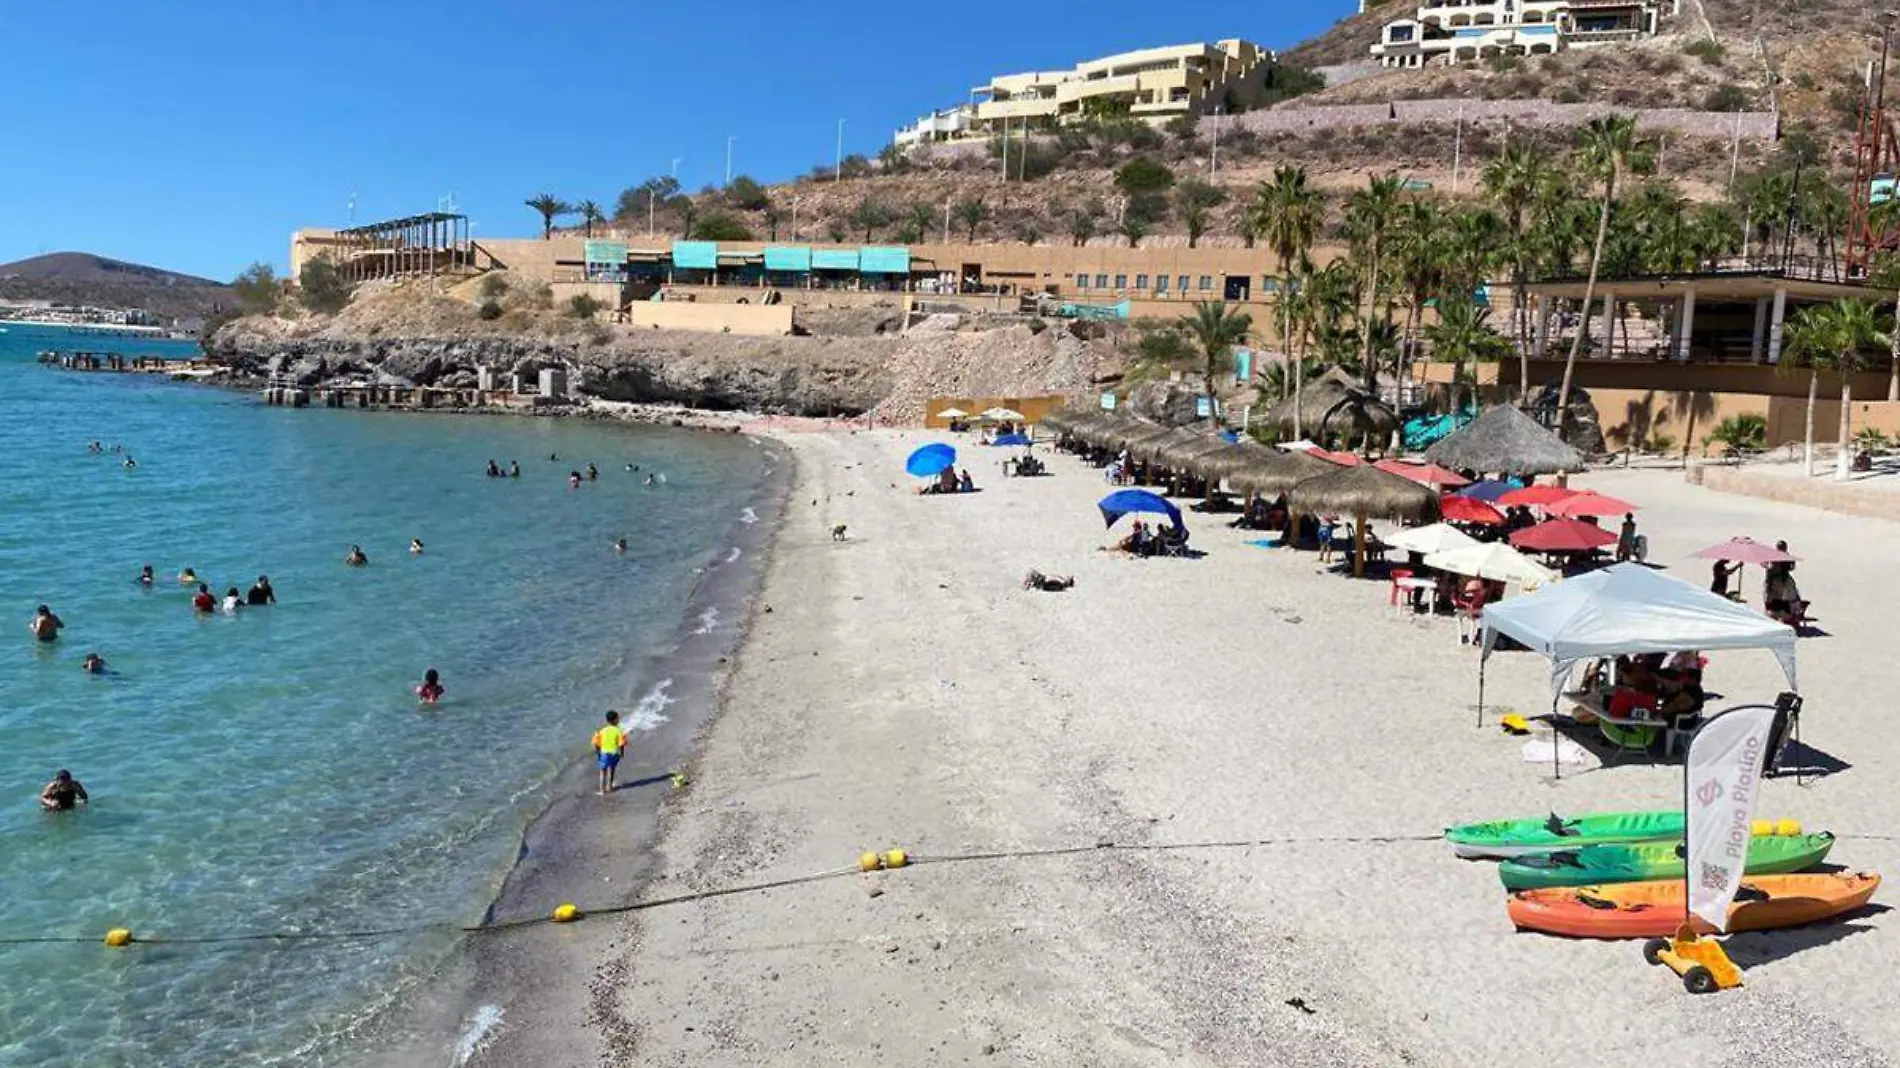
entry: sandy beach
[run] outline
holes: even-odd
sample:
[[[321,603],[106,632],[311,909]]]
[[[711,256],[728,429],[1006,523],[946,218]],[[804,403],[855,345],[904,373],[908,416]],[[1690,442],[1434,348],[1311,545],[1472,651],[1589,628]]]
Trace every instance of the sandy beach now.
[[[692,766],[692,787],[665,803],[649,899],[848,867],[863,849],[906,848],[922,862],[902,870],[845,876],[523,933],[527,951],[592,957],[593,972],[547,977],[564,992],[532,1014],[511,1013],[477,1062],[568,1064],[1468,1065],[1535,1059],[1547,1065],[1890,1064],[1900,1055],[1900,1021],[1886,980],[1900,969],[1900,937],[1880,910],[1829,926],[1731,939],[1747,987],[1693,999],[1628,943],[1582,943],[1512,932],[1494,870],[1420,838],[1477,818],[1677,804],[1680,769],[1641,761],[1569,770],[1559,783],[1494,726],[1474,727],[1476,658],[1447,619],[1402,619],[1386,610],[1387,586],[1323,573],[1312,554],[1259,548],[1219,517],[1188,516],[1200,560],[1134,560],[1101,551],[1100,473],[1059,455],[1049,479],[1005,480],[981,447],[962,450],[981,494],[919,498],[900,468],[924,433],[784,435],[799,468],[749,629]],[[1688,554],[1736,534],[1789,539],[1824,632],[1800,643],[1807,743],[1845,767],[1803,787],[1784,777],[1766,785],[1760,812],[1843,835],[1831,859],[1850,868],[1895,871],[1900,827],[1900,728],[1885,708],[1893,672],[1888,619],[1900,582],[1874,551],[1895,543],[1892,525],[1692,488],[1674,471],[1597,473],[1574,481],[1641,503],[1653,561],[1702,586],[1708,570]],[[1523,652],[1493,659],[1488,717],[1548,708],[1544,663]],[[1707,683],[1730,703],[1772,699],[1783,683],[1767,652],[1715,655]],[[1065,594],[1020,590],[1030,567],[1077,577]],[[930,857],[1074,849],[1070,852],[941,864]]]

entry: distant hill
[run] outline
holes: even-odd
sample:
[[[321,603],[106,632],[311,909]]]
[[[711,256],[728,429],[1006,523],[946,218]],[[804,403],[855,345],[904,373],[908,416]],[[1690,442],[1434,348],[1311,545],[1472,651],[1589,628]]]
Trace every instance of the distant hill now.
[[[191,321],[202,319],[235,302],[230,288],[222,282],[86,253],[58,252],[0,265],[0,298],[19,300],[47,300],[65,304],[144,309],[162,317]]]

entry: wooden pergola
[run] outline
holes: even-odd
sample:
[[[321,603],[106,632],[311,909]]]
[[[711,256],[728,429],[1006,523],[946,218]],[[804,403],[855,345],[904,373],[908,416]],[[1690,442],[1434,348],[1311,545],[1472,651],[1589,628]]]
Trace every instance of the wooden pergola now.
[[[332,242],[346,277],[352,283],[378,278],[410,276],[434,276],[440,273],[457,273],[474,267],[473,246],[467,217],[456,213],[434,212],[383,221],[337,231]]]

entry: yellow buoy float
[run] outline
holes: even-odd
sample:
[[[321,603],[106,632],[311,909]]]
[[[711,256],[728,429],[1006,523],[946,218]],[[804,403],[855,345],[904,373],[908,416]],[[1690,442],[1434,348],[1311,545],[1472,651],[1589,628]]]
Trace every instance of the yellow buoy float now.
[[[553,923],[569,923],[583,918],[584,914],[573,903],[563,903],[554,910],[551,917]]]
[[[108,931],[103,940],[105,945],[112,948],[122,948],[132,943],[133,939],[132,934],[128,928],[115,928]]]

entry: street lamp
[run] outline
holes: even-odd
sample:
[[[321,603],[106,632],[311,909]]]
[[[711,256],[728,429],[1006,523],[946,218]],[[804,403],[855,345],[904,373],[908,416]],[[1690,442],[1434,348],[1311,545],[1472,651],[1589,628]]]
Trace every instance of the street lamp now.
[[[733,147],[737,139],[735,135],[729,135],[726,140],[726,156],[725,185],[729,186],[732,179],[732,169]]]
[[[836,160],[834,176],[834,181],[841,181],[842,173],[842,142],[844,127],[847,121],[841,117],[837,122]]]

